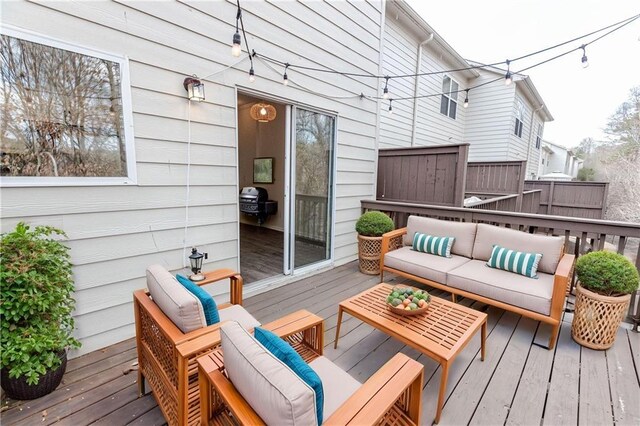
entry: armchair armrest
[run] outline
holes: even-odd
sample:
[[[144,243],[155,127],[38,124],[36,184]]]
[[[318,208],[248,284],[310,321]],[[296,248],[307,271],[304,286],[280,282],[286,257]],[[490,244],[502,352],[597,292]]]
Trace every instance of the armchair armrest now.
[[[214,389],[217,397],[219,397],[228,410],[232,412],[234,418],[240,425],[264,425],[265,423],[239,393],[228,379],[219,371],[215,370],[209,374],[209,381]],[[207,377],[200,377],[201,394],[203,394],[202,386],[208,386]],[[208,419],[203,419],[202,424],[209,424]]]
[[[561,315],[567,291],[568,282],[572,277],[573,269],[575,261],[575,255],[564,253],[556,269],[554,276],[554,284],[551,303],[551,308],[550,317],[560,320]]]
[[[226,279],[230,279],[230,300],[231,304],[237,304],[242,305],[242,295],[243,277],[237,272],[230,269],[220,269],[205,273],[205,279],[196,283],[200,286],[209,284]]]
[[[382,239],[381,255],[381,259],[384,259],[384,255],[388,252],[396,249],[398,245],[402,245],[402,243],[398,244],[397,245],[397,240],[402,238],[407,232],[407,228],[405,227],[383,234]],[[390,244],[396,242],[393,246]]]
[[[406,423],[416,425],[420,423],[421,397],[423,374],[423,365],[403,354],[397,354],[370,378],[340,407],[325,421],[322,425],[348,425],[377,424],[388,415],[403,417]]]

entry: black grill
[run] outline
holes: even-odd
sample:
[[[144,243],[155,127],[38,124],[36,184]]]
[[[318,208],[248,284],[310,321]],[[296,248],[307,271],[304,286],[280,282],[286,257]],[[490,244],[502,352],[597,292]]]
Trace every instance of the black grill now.
[[[266,189],[259,187],[243,187],[240,193],[239,200],[240,212],[252,216],[257,216],[259,225],[262,225],[266,220],[269,215],[274,215],[277,211],[277,202],[272,200],[268,200],[268,193]]]

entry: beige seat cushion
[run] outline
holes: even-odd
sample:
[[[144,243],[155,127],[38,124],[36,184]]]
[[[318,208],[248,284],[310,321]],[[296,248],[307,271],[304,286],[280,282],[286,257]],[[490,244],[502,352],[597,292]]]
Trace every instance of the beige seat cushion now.
[[[148,267],[146,271],[147,283],[147,287],[152,298],[155,303],[162,311],[184,334],[206,326],[206,320],[201,302],[183,286],[177,281],[175,277],[162,266],[157,264]]]
[[[451,270],[460,266],[470,261],[470,259],[462,256],[453,255],[449,258],[416,251],[412,250],[411,247],[406,246],[393,251],[386,253],[384,260],[384,265],[396,269],[433,281],[441,283],[446,283],[446,273]]]
[[[454,237],[455,239],[450,253],[471,258],[476,234],[476,224],[463,222],[447,221],[416,216],[409,216],[407,224],[407,233],[404,238],[404,244],[408,246],[412,245],[414,234],[418,232],[438,237]]]
[[[247,330],[251,330],[261,325],[262,324],[258,321],[247,311],[240,305],[232,305],[219,311],[220,322],[229,321],[234,321],[239,323],[243,327]]]
[[[322,381],[324,394],[323,422],[325,421],[352,395],[360,388],[361,384],[351,376],[332,362],[327,357],[319,357],[312,361],[309,365],[318,375]]]
[[[221,339],[225,368],[230,380],[236,389],[267,425],[286,425],[308,426],[317,424],[317,416],[315,404],[316,399],[314,390],[263,346],[237,322],[229,322],[221,325]]]
[[[530,278],[514,273],[488,267],[484,260],[472,260],[463,265],[448,272],[446,282],[448,286],[469,292],[549,316],[553,290],[554,276],[549,274],[538,273],[538,279]]]
[[[478,224],[478,229],[473,250],[473,258],[475,259],[487,261],[490,257],[493,245],[497,244],[505,248],[523,252],[536,253],[543,254],[538,267],[538,271],[550,274],[555,274],[556,269],[561,257],[564,243],[564,237],[560,236],[550,236],[535,234],[530,234],[526,232],[484,224]]]

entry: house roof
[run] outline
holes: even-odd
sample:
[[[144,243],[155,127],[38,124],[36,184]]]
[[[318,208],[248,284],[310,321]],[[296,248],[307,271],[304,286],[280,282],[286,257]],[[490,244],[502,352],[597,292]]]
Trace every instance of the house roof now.
[[[545,122],[553,121],[554,119],[543,100],[540,94],[536,88],[530,76],[523,74],[513,72],[513,82],[522,89],[526,97],[532,102],[534,109],[543,106],[539,112]],[[506,74],[506,69],[494,66],[490,66],[473,60],[468,60],[467,62],[473,65],[483,65],[483,69],[479,71],[491,72],[497,76]]]
[[[386,12],[387,18],[392,17],[402,23],[405,27],[410,29],[425,41],[433,34],[433,39],[430,45],[436,45],[441,48],[442,52],[446,55],[446,59],[456,67],[461,68],[469,67],[471,65],[457,52],[404,0],[392,0],[386,2]],[[467,78],[476,78],[480,76],[480,73],[474,69],[461,71]]]

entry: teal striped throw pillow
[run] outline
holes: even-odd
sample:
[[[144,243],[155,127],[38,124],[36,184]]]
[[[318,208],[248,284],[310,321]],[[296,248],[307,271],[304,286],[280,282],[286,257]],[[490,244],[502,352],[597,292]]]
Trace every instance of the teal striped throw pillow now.
[[[487,266],[494,268],[516,273],[531,278],[537,278],[537,270],[542,254],[534,253],[520,252],[502,247],[494,244],[490,258],[487,263]]]
[[[455,239],[454,237],[437,237],[416,232],[414,235],[412,247],[414,250],[444,257],[451,257],[451,249]]]

